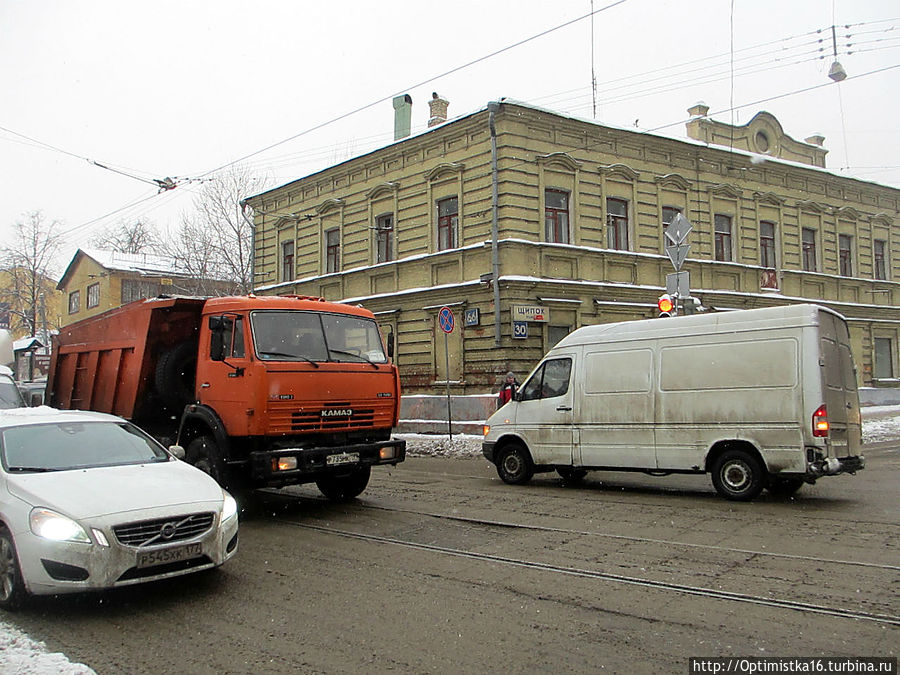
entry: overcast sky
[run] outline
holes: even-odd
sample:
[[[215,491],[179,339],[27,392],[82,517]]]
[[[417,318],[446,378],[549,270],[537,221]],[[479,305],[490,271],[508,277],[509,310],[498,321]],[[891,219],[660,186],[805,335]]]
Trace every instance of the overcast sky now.
[[[824,134],[828,168],[871,181],[900,186],[900,5],[896,0],[593,0],[458,0],[446,4],[400,0],[327,2],[210,0],[137,2],[86,0],[0,0],[0,243],[24,214],[38,209],[63,224],[69,256],[99,230],[125,220],[148,219],[162,228],[173,227],[191,206],[197,182],[161,194],[144,179],[201,178],[237,159],[280,184],[393,141],[392,95],[408,92],[413,98],[413,131],[425,127],[432,90],[450,100],[450,117],[471,112],[502,96],[578,116],[593,118],[592,64],[596,80],[596,119],[684,138],[687,107],[703,99],[717,120],[744,124],[762,109],[774,114],[793,139]],[[850,77],[838,86],[827,77],[833,56],[831,26],[836,23],[838,58]],[[446,75],[450,71],[546,31],[551,32]],[[550,30],[591,13],[604,10],[556,30]],[[88,159],[130,175],[98,168]]]

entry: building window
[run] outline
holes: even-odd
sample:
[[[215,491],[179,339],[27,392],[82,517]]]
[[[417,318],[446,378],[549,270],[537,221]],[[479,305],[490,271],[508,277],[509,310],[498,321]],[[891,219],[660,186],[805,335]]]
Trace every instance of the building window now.
[[[801,241],[802,265],[802,270],[813,272],[817,271],[816,234],[816,230],[809,228],[802,228]]]
[[[760,262],[761,266],[769,269],[776,269],[775,240],[775,223],[767,221],[760,221],[760,228],[759,240],[760,252]]]
[[[393,260],[393,237],[394,231],[393,218],[393,214],[386,214],[376,218],[376,263],[387,262]]]
[[[68,299],[68,314],[74,314],[80,312],[80,290],[77,290],[70,293]]]
[[[616,250],[628,250],[628,218],[627,213],[628,203],[626,200],[615,198],[607,198],[606,202],[607,214],[607,243],[608,247]]]
[[[282,264],[281,266],[282,272],[281,281],[293,281],[295,274],[294,262],[295,248],[294,241],[287,241],[282,243],[281,247],[282,259]]]
[[[873,243],[873,254],[874,258],[873,267],[873,275],[876,280],[887,280],[886,269],[887,271],[885,254],[886,252],[886,241],[876,239]]]
[[[893,342],[891,338],[874,338],[874,370],[873,374],[875,379],[890,379],[894,378],[892,357],[893,353]]]
[[[325,231],[325,274],[339,272],[340,262],[340,232],[338,228],[334,228]]]
[[[546,189],[545,194],[545,240],[550,243],[569,243],[569,192],[553,189]]]
[[[90,284],[87,288],[86,308],[90,309],[98,306],[100,299],[100,285],[98,281],[97,283]]]
[[[438,211],[438,250],[445,250],[457,247],[458,211],[458,197],[453,197],[438,201],[437,205]]]
[[[844,234],[839,234],[838,238],[839,258],[839,274],[842,276],[852,276],[852,236]]]
[[[714,218],[715,236],[715,260],[727,262],[731,262],[733,258],[732,251],[732,220],[731,216],[720,214],[715,214]]]
[[[142,282],[137,280],[127,279],[123,279],[121,283],[121,302],[124,304],[141,299],[154,297],[160,294],[162,291],[159,285],[151,282]]]

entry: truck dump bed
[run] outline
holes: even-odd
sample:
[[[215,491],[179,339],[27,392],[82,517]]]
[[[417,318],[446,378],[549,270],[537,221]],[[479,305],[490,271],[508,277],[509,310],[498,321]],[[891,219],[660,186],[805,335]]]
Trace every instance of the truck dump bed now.
[[[174,345],[196,338],[201,312],[205,302],[204,298],[174,297],[139,300],[102,314],[65,326],[55,338],[47,389],[51,406],[66,409],[87,409],[115,414],[130,419],[141,419],[143,410],[160,404],[154,400],[153,392],[158,356]]]

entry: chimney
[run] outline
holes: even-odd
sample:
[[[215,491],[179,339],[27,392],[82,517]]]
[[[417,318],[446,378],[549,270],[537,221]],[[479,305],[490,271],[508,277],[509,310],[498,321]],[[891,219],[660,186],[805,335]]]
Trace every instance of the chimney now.
[[[412,100],[409,94],[405,94],[393,98],[393,107],[395,111],[394,122],[394,141],[410,136],[411,131],[411,112]]]
[[[435,92],[432,92],[432,101],[429,101],[430,115],[428,123],[429,128],[447,121],[449,102],[441,97]]]
[[[688,113],[693,117],[706,117],[709,110],[709,106],[702,101],[699,101],[692,106],[692,107],[688,109]]]
[[[805,142],[815,146],[823,147],[825,138],[821,133],[816,133],[805,139]]]

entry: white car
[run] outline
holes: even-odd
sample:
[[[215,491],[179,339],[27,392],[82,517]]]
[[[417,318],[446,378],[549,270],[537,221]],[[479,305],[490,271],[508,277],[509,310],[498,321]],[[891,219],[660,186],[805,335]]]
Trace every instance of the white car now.
[[[63,411],[42,407],[0,411],[0,608],[15,609],[30,594],[40,595],[78,592],[140,583],[218,567],[235,554],[238,540],[238,517],[236,501],[205,473],[178,459],[140,429],[117,416],[83,411]]]

